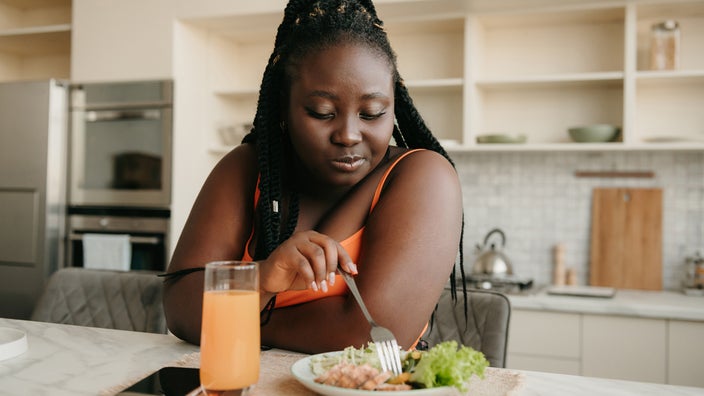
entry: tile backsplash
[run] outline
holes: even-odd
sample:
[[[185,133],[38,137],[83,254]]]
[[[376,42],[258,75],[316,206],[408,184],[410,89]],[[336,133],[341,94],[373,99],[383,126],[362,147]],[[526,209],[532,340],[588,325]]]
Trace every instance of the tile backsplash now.
[[[682,283],[685,258],[700,250],[704,255],[704,152],[678,152],[654,151],[643,152],[452,152],[462,183],[465,214],[464,250],[466,271],[470,269],[476,255],[476,245],[482,243],[487,233],[494,228],[500,228],[506,235],[505,252],[511,260],[515,274],[533,278],[537,285],[549,284],[552,279],[553,258],[552,249],[558,243],[565,243],[565,266],[576,269],[578,284],[588,284],[589,268],[592,189],[596,187],[626,187],[659,188],[663,189],[663,289],[680,290]],[[654,171],[654,178],[581,178],[574,175],[578,171]]]

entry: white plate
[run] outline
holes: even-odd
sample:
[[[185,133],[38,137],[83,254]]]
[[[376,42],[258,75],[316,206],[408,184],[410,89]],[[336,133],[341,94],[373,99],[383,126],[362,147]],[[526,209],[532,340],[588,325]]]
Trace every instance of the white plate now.
[[[291,370],[294,377],[303,385],[310,390],[325,396],[368,396],[376,394],[387,394],[399,396],[445,396],[460,395],[460,393],[456,388],[450,387],[443,387],[423,389],[417,389],[405,391],[373,391],[343,388],[334,386],[317,383],[314,380],[315,376],[311,369],[310,360],[315,356],[310,356],[299,360],[292,365]],[[320,355],[331,355],[332,352]]]
[[[25,352],[28,348],[26,335],[25,332],[17,329],[6,327],[0,327],[0,361],[12,358]]]

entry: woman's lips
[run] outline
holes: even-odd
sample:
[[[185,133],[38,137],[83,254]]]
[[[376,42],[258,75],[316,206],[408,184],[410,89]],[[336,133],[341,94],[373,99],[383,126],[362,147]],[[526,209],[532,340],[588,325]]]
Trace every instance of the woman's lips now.
[[[333,166],[338,169],[342,171],[349,172],[353,172],[359,169],[365,161],[364,161],[363,157],[354,155],[356,156],[346,156],[335,159],[332,162]]]

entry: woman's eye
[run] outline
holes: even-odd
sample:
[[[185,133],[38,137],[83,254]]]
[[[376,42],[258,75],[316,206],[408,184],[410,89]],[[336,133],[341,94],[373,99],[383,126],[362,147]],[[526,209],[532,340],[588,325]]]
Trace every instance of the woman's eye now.
[[[330,119],[334,117],[334,113],[322,113],[309,109],[305,110],[307,111],[308,115],[314,118],[323,120]]]
[[[369,121],[377,119],[383,116],[383,115],[387,113],[385,112],[382,111],[382,112],[372,114],[360,113],[360,118],[364,119],[362,120],[367,120]]]

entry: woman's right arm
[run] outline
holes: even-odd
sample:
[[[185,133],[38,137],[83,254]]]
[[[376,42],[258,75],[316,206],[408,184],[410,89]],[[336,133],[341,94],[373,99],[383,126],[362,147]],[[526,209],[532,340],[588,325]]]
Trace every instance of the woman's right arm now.
[[[252,145],[244,144],[236,148],[225,156],[214,168],[204,183],[185,224],[170,262],[168,273],[191,268],[204,267],[207,262],[218,260],[241,259],[252,229],[253,219],[253,200],[257,178],[256,155]],[[202,305],[203,281],[203,270],[185,275],[165,280],[164,287],[164,309],[169,330],[180,338],[199,345]]]

